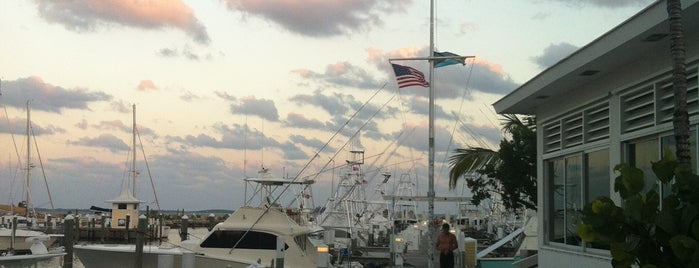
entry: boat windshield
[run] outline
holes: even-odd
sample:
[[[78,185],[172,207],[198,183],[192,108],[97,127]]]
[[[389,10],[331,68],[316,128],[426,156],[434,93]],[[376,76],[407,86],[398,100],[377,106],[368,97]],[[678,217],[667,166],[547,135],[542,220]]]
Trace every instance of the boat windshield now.
[[[262,232],[251,231],[245,234],[245,231],[235,230],[216,230],[203,241],[200,246],[203,248],[233,248],[234,246],[238,249],[253,249],[276,250],[276,241],[277,237],[276,235]],[[288,245],[285,243],[285,249],[288,249]],[[240,242],[236,245],[236,244],[240,239]]]

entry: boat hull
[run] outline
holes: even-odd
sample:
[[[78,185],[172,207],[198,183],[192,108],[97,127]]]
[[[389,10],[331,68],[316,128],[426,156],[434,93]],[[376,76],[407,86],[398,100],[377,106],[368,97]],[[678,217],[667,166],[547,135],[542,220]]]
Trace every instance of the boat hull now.
[[[135,245],[74,245],[74,253],[85,268],[119,268],[135,264],[136,259],[135,249]],[[176,248],[162,248],[155,246],[145,245],[143,251],[142,268],[155,268],[159,267],[159,263],[167,263],[169,267],[182,267],[183,250]],[[252,264],[236,260],[200,255],[194,255],[194,268],[219,267],[244,268]]]
[[[46,238],[45,244],[50,247],[61,235],[48,235],[44,233],[35,231],[18,229],[19,230],[15,230],[14,245],[14,251],[29,251],[32,244],[31,242],[26,242],[26,239],[32,237],[42,237]],[[5,250],[9,249],[12,244],[11,229],[0,228],[0,250]]]

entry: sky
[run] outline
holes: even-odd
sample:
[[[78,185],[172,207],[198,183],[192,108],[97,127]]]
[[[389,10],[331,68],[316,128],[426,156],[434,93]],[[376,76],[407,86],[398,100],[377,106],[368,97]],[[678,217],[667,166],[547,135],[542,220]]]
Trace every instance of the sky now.
[[[262,166],[269,169],[275,176],[315,180],[309,200],[321,207],[339,182],[340,171],[354,150],[364,150],[368,197],[379,198],[376,188],[395,195],[400,176],[414,183],[414,195],[427,195],[429,89],[417,86],[398,89],[389,59],[428,57],[430,44],[430,1],[394,0],[4,0],[0,2],[0,153],[0,203],[15,203],[25,199],[27,151],[27,101],[30,105],[31,129],[29,186],[32,206],[43,207],[70,208],[86,209],[92,206],[110,206],[104,201],[118,196],[122,189],[131,188],[133,107],[136,106],[136,196],[151,208],[196,210],[209,209],[234,209],[244,204],[244,177],[255,177]],[[435,70],[435,190],[437,196],[468,196],[460,184],[453,191],[448,188],[449,157],[455,148],[480,147],[495,149],[503,136],[493,103],[531,78],[648,6],[651,0],[490,0],[435,1],[434,49],[476,58]],[[429,73],[427,61],[392,61]],[[454,210],[453,204],[436,204],[437,213]],[[393,175],[388,184],[380,185],[382,172]]]

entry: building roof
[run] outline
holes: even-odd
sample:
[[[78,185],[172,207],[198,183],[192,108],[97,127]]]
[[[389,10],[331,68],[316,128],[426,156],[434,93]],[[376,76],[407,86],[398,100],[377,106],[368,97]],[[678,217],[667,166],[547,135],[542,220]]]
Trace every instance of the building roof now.
[[[114,199],[104,201],[107,203],[137,203],[135,204],[143,202],[139,200],[127,189],[124,189],[119,196]]]
[[[667,51],[667,58],[670,59],[670,44],[668,16],[665,1],[656,1],[648,7],[562,60],[545,70],[504,97],[493,104],[497,113],[504,114],[535,114],[539,106],[546,104],[548,99],[568,93],[583,84],[587,84],[624,66],[649,56],[662,56],[659,51]],[[696,51],[699,47],[699,0],[683,0],[682,5],[686,47],[687,52]]]

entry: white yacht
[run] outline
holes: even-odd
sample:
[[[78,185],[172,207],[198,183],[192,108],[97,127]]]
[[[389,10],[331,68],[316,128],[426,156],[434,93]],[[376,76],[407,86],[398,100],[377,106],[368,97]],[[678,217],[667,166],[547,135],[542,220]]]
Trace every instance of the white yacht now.
[[[321,230],[309,224],[302,224],[290,217],[295,211],[277,206],[267,194],[261,206],[242,206],[223,222],[219,223],[201,240],[186,240],[176,247],[165,248],[154,246],[144,246],[143,267],[158,267],[158,262],[168,258],[177,267],[184,261],[188,261],[185,253],[193,253],[194,267],[246,267],[257,264],[269,266],[279,258],[283,258],[284,267],[316,267],[317,254],[316,247],[308,237]],[[98,267],[102,268],[121,267],[135,262],[135,245],[94,245],[74,245],[74,251],[77,257],[86,268]],[[253,182],[260,185],[258,193],[272,193],[272,188],[291,184],[310,184],[310,182],[302,182],[296,183],[292,180],[263,177],[245,179],[246,183]],[[268,170],[264,169],[260,173],[266,176]]]

